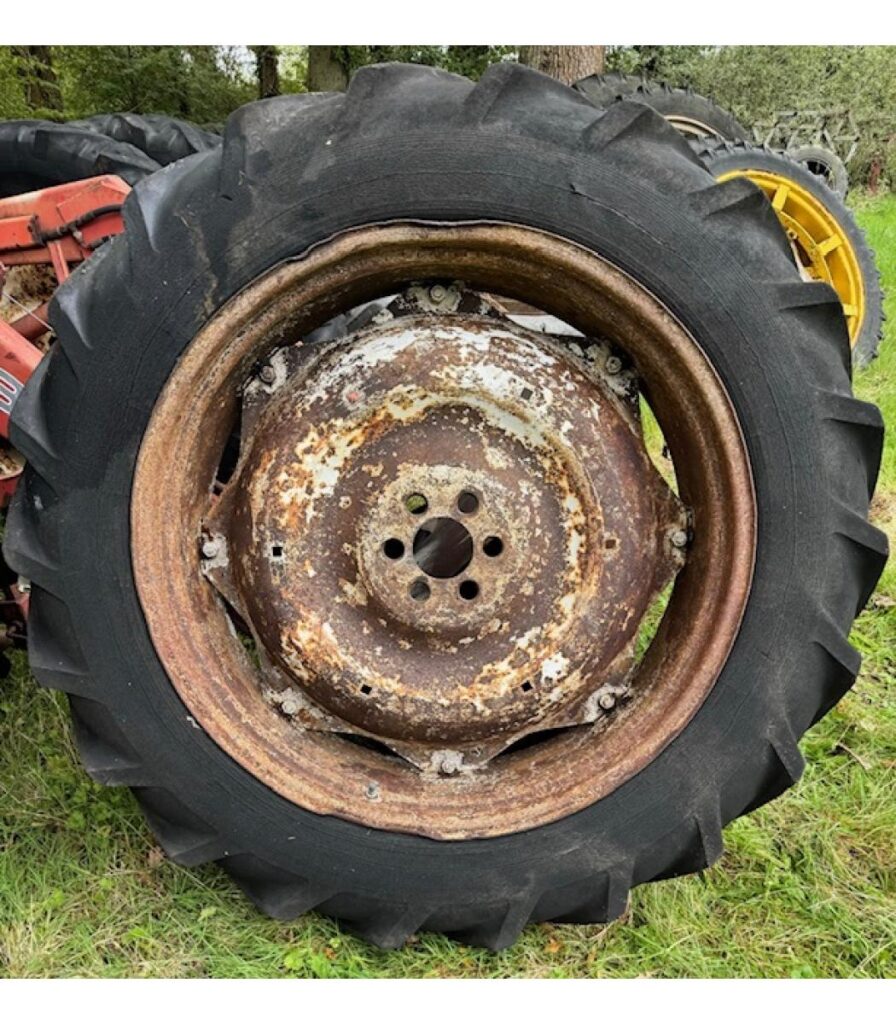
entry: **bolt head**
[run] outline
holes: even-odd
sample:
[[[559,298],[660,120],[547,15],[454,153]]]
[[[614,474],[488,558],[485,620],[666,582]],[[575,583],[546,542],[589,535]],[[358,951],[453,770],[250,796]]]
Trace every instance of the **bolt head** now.
[[[598,699],[598,703],[601,708],[606,711],[612,710],[615,706],[616,702],[616,697],[611,693],[603,693]]]
[[[221,547],[219,539],[209,538],[202,543],[202,548],[201,548],[203,557],[207,559],[213,559],[219,552]]]
[[[619,357],[611,355],[607,357],[605,364],[605,369],[608,374],[615,375],[621,371],[622,367],[622,362]]]
[[[284,699],[281,704],[281,711],[288,716],[293,716],[299,712],[299,704],[294,699]]]
[[[456,751],[446,751],[438,755],[438,769],[441,774],[450,775],[459,771],[463,764],[463,753]]]
[[[673,546],[680,549],[685,547],[688,542],[688,536],[687,531],[681,529],[673,531],[670,537],[670,540]]]
[[[366,797],[370,800],[375,800],[379,799],[380,791],[379,784],[375,782],[368,783],[366,790]]]
[[[269,364],[264,364],[259,371],[259,379],[265,384],[269,385],[274,383],[276,379],[276,372],[273,366]]]
[[[430,288],[429,294],[432,301],[437,303],[443,301],[447,295],[447,291],[445,287],[441,285],[435,285]]]

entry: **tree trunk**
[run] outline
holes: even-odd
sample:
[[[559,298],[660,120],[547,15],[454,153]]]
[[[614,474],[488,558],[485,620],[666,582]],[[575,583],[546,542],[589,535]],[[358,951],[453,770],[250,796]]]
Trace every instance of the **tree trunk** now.
[[[51,47],[45,45],[13,46],[14,53],[20,58],[19,75],[24,84],[26,102],[35,111],[62,111],[62,98],[56,74],[52,64]]]
[[[520,50],[520,62],[559,80],[569,86],[579,79],[592,74],[602,74],[604,70],[604,46],[522,46]]]
[[[306,87],[309,92],[344,91],[348,84],[348,74],[346,69],[342,47],[336,46],[308,46],[307,78]]]
[[[281,95],[278,61],[278,47],[269,45],[267,46],[254,46],[250,47],[256,58],[256,70],[258,85],[258,93],[260,100]]]

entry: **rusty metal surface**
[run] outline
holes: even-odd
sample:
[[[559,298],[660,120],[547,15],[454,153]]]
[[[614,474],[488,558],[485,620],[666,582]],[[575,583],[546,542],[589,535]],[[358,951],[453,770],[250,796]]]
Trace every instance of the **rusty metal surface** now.
[[[321,349],[303,347],[278,353],[247,388],[241,465],[203,524],[206,536],[223,539],[206,562],[206,574],[237,609],[278,671],[265,673],[272,689],[299,688],[286,699],[303,711],[302,726],[371,733],[422,767],[449,762],[459,770],[484,761],[531,731],[593,721],[604,712],[598,702],[600,688],[621,679],[632,662],[636,630],[651,600],[683,562],[669,537],[686,526],[685,511],[654,469],[643,448],[636,410],[603,383],[604,345],[575,350],[491,316],[463,313],[458,302],[448,312],[410,315],[399,300],[399,317]],[[305,697],[336,718],[315,714]]]
[[[138,461],[132,505],[134,568],[147,622],[166,670],[196,719],[225,750],[275,790],[303,807],[379,827],[445,838],[498,835],[554,820],[595,801],[644,766],[686,723],[711,688],[737,631],[752,573],[755,515],[748,462],[730,403],[700,349],[661,305],[597,255],[536,231],[514,227],[389,225],[353,232],[265,275],[217,314],[191,345],[160,397]],[[348,342],[303,352],[295,343],[334,314],[420,278],[466,280],[471,287],[531,303],[569,322],[589,337],[607,337],[634,360],[672,450],[683,500],[692,509],[694,540],[655,642],[629,677],[631,639],[650,598],[681,559],[670,536],[681,533],[681,510],[647,462],[629,407],[581,352],[476,312],[442,320],[420,314],[372,327]],[[447,520],[463,567],[447,576],[413,553],[418,524],[408,496],[426,498],[423,524]],[[243,383],[251,379],[242,416],[245,442],[236,474],[209,508],[222,449],[240,413]],[[537,728],[585,721],[525,749],[495,756],[511,740]],[[248,653],[225,609],[239,610],[261,648]],[[400,757],[347,740],[340,732],[380,736]],[[622,677],[631,700],[616,704],[611,685]],[[457,499],[467,491],[478,499],[475,512],[461,512]],[[486,537],[502,539],[500,556],[484,555]],[[460,597],[459,584],[472,580],[479,587],[474,599]],[[430,590],[426,601],[415,600],[411,588],[422,579]],[[398,558],[383,553],[390,539],[404,546]]]

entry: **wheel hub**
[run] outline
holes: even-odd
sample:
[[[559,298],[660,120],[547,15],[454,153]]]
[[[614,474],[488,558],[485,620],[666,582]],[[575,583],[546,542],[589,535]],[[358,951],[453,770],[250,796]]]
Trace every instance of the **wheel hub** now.
[[[528,731],[593,720],[601,711],[594,694],[629,669],[636,630],[651,599],[682,562],[669,538],[685,526],[684,510],[646,457],[633,405],[613,392],[600,372],[607,355],[600,345],[587,353],[531,333],[497,314],[406,314],[327,347],[300,344],[285,350],[245,389],[243,458],[205,527],[226,542],[227,555],[205,569],[250,625],[274,693],[294,692],[315,727],[375,736],[420,767],[432,766],[434,753],[456,752],[451,764],[479,765]]]

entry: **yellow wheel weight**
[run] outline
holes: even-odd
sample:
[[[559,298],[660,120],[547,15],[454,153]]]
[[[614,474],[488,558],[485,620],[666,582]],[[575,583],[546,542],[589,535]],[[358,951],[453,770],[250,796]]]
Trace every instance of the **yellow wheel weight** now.
[[[860,334],[865,313],[864,287],[857,255],[845,231],[832,214],[816,197],[796,182],[784,176],[766,171],[749,169],[728,172],[719,176],[718,182],[745,175],[765,192],[790,240],[801,268],[809,279],[827,282],[834,288],[842,304],[847,321],[850,344],[854,346]]]

